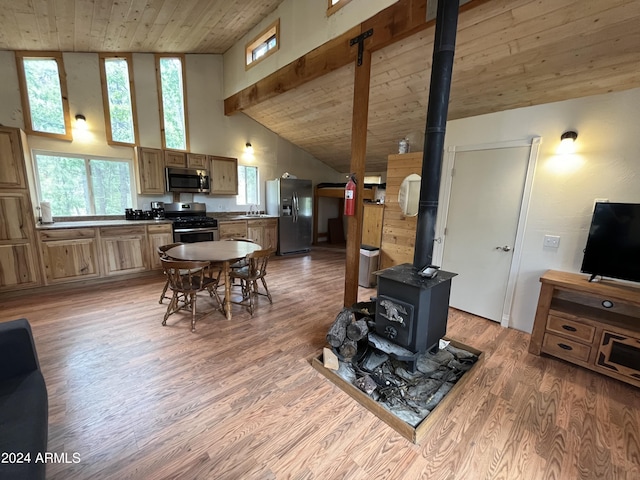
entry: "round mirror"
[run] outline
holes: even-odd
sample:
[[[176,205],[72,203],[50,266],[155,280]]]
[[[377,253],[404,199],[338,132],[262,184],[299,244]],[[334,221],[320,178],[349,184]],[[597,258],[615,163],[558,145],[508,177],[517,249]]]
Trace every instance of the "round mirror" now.
[[[398,196],[398,202],[402,211],[405,216],[415,216],[418,214],[419,200],[420,195],[421,179],[420,175],[414,173],[404,178],[401,184]]]

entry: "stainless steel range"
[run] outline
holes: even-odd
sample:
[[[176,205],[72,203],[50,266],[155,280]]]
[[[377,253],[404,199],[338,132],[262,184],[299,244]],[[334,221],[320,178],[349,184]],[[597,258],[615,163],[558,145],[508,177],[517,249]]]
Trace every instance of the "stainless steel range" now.
[[[171,203],[165,204],[164,208],[165,218],[173,221],[173,232],[174,242],[192,243],[204,241],[219,240],[218,229],[218,223],[217,219],[206,216],[206,205],[203,203],[191,202],[193,203]]]

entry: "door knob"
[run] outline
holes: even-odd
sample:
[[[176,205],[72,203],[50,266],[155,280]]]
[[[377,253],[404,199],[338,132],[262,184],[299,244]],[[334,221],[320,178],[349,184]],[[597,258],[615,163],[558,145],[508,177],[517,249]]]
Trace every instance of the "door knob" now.
[[[496,247],[496,250],[501,250],[505,252],[507,252],[511,251],[512,248],[510,246],[504,245],[506,246],[500,246]]]

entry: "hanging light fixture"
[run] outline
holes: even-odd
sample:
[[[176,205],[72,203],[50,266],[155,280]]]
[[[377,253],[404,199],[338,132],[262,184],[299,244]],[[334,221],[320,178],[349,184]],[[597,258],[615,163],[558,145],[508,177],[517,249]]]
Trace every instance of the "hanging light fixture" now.
[[[567,154],[568,153],[575,153],[575,142],[578,136],[577,132],[573,131],[565,131],[561,136],[561,140],[558,152]]]

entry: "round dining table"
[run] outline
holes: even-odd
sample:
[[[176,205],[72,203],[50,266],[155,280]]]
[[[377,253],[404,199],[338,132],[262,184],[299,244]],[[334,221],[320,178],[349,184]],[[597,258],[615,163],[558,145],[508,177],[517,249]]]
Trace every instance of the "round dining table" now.
[[[177,260],[198,261],[208,261],[214,263],[221,263],[225,289],[224,306],[226,316],[229,321],[232,317],[231,312],[231,289],[229,274],[230,264],[243,258],[248,254],[261,249],[261,246],[253,242],[232,240],[224,240],[222,241],[209,241],[190,243],[186,243],[167,250],[165,254],[169,257]]]

